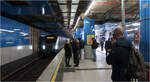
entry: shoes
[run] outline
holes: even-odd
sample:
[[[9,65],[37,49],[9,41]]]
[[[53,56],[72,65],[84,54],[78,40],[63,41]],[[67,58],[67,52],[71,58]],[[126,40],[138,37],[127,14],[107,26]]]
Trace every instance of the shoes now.
[[[80,67],[78,65],[74,65],[74,67]]]
[[[71,65],[66,65],[66,67],[71,67]]]

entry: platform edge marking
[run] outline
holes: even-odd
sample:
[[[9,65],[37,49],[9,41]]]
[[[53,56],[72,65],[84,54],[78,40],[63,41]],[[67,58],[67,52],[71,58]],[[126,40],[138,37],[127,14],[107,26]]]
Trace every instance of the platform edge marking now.
[[[53,76],[52,77],[51,81],[49,82],[55,82],[58,71],[63,58],[64,54],[64,52],[59,63],[57,67]]]

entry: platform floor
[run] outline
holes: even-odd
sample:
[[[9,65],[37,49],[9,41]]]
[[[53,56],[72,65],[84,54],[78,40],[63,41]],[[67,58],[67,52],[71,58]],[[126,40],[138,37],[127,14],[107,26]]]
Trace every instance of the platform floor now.
[[[96,53],[97,57],[97,61],[95,62],[94,62],[90,59],[82,59],[81,58],[79,67],[73,67],[73,64],[74,66],[72,59],[71,62],[72,67],[70,68],[65,68],[68,69],[72,69],[72,71],[70,71],[64,72],[63,78],[63,82],[71,82],[76,81],[81,82],[85,81],[85,82],[89,81],[87,82],[99,81],[104,82],[102,81],[107,81],[111,82],[111,66],[106,64],[105,57],[106,59],[105,51],[101,51],[101,48],[97,48]]]

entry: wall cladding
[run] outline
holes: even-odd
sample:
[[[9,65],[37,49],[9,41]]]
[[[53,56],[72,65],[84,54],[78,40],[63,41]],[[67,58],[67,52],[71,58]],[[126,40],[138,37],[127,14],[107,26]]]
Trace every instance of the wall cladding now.
[[[29,45],[30,43],[30,41],[29,34],[30,36],[29,31],[29,26],[18,22],[14,20],[6,18],[6,17],[1,16],[1,20],[0,35],[1,35],[0,42],[0,46],[1,48],[4,47],[16,46],[23,45]]]
[[[38,43],[39,45],[40,35],[40,30],[32,27],[30,27],[31,39],[31,43],[33,47],[33,53],[38,53],[39,51],[39,47]]]
[[[145,61],[146,62],[150,62],[149,58],[150,60],[150,53],[149,55],[150,51],[150,18],[149,20],[150,16],[150,1],[148,0],[140,0],[140,18],[141,22],[140,29],[140,50],[144,57]]]
[[[27,45],[23,46],[18,46],[8,47],[0,48],[1,52],[0,55],[1,53],[0,57],[1,55],[1,61],[0,65],[3,65],[11,62],[16,60],[27,56],[32,54],[32,50],[31,45]]]
[[[2,16],[0,16],[1,17],[1,21],[0,34],[1,35],[0,40],[0,50],[1,50],[0,54],[1,58],[1,62],[0,65],[3,65],[11,62],[16,60],[27,56],[32,54],[32,49],[33,47],[30,42],[30,34],[31,36],[29,26],[16,21]]]

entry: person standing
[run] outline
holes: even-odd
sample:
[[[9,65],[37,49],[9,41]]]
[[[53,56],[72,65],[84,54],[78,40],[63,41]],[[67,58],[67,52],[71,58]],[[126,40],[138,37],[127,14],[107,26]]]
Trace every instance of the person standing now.
[[[66,40],[66,43],[64,47],[65,51],[65,59],[66,67],[70,67],[70,63],[69,65],[70,62],[70,59],[72,55],[71,45],[70,44],[69,40]]]
[[[96,49],[98,46],[98,44],[95,38],[91,39],[93,40],[92,48],[93,54],[93,61],[96,62]]]
[[[104,41],[104,36],[100,42],[101,50],[102,51],[103,51]]]
[[[74,61],[75,65],[73,66],[78,67],[79,65],[79,60],[80,48],[80,44],[78,39],[75,40],[74,49],[75,53],[74,54]]]
[[[106,57],[111,49],[112,43],[111,44],[111,39],[109,38],[105,43]]]
[[[124,32],[123,27],[119,26],[121,27],[117,27],[113,32],[114,32],[113,36],[116,41],[113,43],[112,51],[111,49],[110,53],[106,58],[107,63],[112,65],[112,75],[111,77],[112,81],[130,81],[130,79],[128,75],[127,74],[127,70],[129,58],[130,46],[131,48],[132,43],[125,38],[124,36]]]

